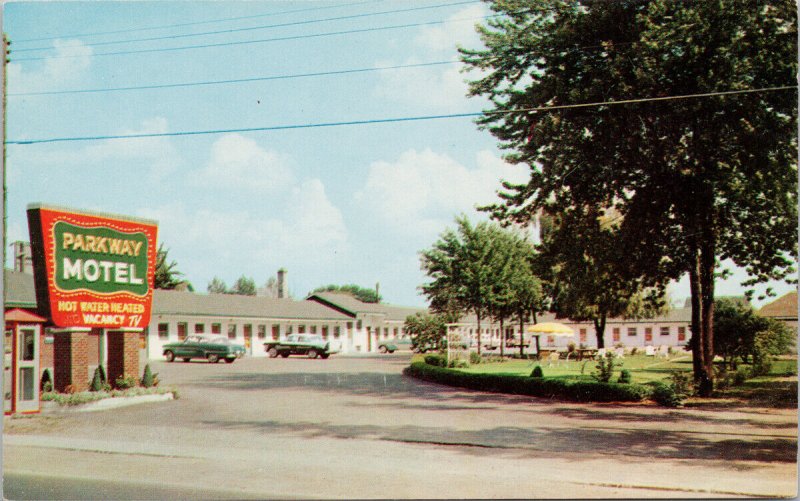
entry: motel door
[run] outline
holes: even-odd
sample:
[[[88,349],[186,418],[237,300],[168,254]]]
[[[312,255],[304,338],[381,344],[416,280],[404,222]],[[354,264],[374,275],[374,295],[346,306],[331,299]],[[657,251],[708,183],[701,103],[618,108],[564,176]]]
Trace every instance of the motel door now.
[[[15,411],[20,412],[39,412],[39,368],[40,325],[19,325],[17,329],[15,389],[14,393],[15,401]]]
[[[12,372],[13,340],[13,330],[8,328],[5,332],[4,349],[4,371],[3,375],[4,409],[4,413],[10,413],[12,409],[12,393],[13,383]]]

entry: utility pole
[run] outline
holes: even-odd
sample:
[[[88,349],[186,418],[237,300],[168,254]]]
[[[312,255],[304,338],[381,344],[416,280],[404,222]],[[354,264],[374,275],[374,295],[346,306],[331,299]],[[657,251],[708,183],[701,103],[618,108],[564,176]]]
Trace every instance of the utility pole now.
[[[10,61],[9,57],[10,51],[9,47],[11,44],[6,33],[4,31],[2,39],[3,60],[2,69],[2,132],[2,160],[0,160],[0,171],[2,171],[2,194],[3,198],[2,213],[2,249],[0,249],[0,260],[2,260],[3,270],[5,267],[5,260],[7,233],[7,189],[6,180],[7,158],[6,154],[7,108],[7,65]],[[4,279],[2,279],[2,297],[5,306],[6,293]]]

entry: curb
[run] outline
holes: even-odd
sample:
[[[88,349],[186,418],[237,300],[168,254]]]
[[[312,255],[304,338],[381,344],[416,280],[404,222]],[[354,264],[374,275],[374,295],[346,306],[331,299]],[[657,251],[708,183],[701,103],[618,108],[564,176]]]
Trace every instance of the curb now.
[[[41,409],[42,413],[62,413],[93,412],[124,407],[146,403],[158,402],[174,400],[174,396],[172,392],[161,394],[141,395],[129,397],[112,397],[84,404],[71,406],[58,404],[53,402],[42,402]]]

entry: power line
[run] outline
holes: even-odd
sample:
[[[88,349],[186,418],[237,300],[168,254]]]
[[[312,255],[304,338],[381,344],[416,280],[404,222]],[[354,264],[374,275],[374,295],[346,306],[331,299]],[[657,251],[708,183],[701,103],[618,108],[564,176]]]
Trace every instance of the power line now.
[[[45,95],[53,95],[108,92],[143,90],[199,86],[217,85],[261,81],[278,80],[310,77],[338,75],[370,72],[390,70],[433,66],[460,63],[452,60],[400,65],[319,72],[244,78],[239,79],[217,80],[164,84],[160,84],[106,88],[81,89],[12,93],[6,94],[10,97]]]
[[[298,21],[259,26],[212,31],[144,38],[110,41],[82,44],[83,47],[91,47],[138,42],[163,40],[185,38],[209,35],[224,34],[268,29],[312,24],[331,21],[336,21],[371,17],[381,15],[402,13],[469,4],[481,3],[481,0],[466,0],[466,1],[428,6],[399,9],[378,12],[357,14],[320,19]],[[31,48],[16,49],[14,53],[48,50],[52,50],[54,47],[37,47]]]
[[[146,138],[206,135],[240,132],[251,132],[302,129],[403,122],[473,117],[496,114],[505,114],[596,107],[647,102],[691,99],[788,90],[796,90],[798,85],[739,90],[727,91],[649,98],[639,98],[623,100],[536,107],[514,110],[493,111],[438,115],[387,118],[332,122],[286,125],[246,128],[217,129],[213,130],[171,132],[88,136],[21,140],[8,140],[5,144],[26,145],[47,143]]]
[[[426,22],[384,26],[378,27],[311,34],[242,41],[213,43],[184,46],[110,52],[94,53],[91,57],[118,55],[164,52],[220,47],[271,42],[325,37],[349,34],[374,32],[379,31],[446,24],[452,22],[475,21],[498,16],[494,15],[452,20],[441,20]],[[20,58],[14,58],[13,61],[29,61],[86,57],[86,55],[64,55],[60,56],[51,56]]]
[[[98,32],[70,34],[46,37],[14,40],[14,44],[29,42],[81,37],[87,37],[126,33],[192,26],[222,22],[251,19],[267,17],[273,17],[279,15],[332,9],[337,8],[383,2],[384,0],[372,0],[321,7],[316,7],[253,15],[214,19],[210,20],[193,22],[169,24],[165,25]]]

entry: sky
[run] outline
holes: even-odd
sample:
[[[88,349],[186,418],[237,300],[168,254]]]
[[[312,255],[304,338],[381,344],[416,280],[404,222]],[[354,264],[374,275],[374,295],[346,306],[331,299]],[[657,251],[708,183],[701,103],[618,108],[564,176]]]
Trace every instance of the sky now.
[[[11,2],[4,5],[3,26],[12,42],[8,76],[8,141],[196,131],[228,131],[211,134],[7,145],[7,241],[28,240],[26,205],[40,203],[156,219],[159,225],[159,240],[196,290],[203,291],[215,275],[230,285],[240,276],[252,277],[260,287],[282,267],[288,271],[289,292],[299,299],[320,285],[354,283],[367,288],[379,283],[384,302],[410,306],[426,305],[418,287],[426,281],[418,258],[462,212],[475,222],[487,218],[474,207],[494,202],[502,178],[516,183],[527,179],[526,168],[505,163],[491,133],[479,130],[471,117],[256,131],[244,129],[473,113],[489,107],[482,98],[469,98],[456,46],[481,47],[474,25],[491,13],[482,2],[462,0],[280,1],[239,2]],[[744,274],[736,269],[733,278],[717,283],[717,295],[741,295]],[[678,301],[690,295],[686,278],[671,287],[671,297]],[[788,284],[770,284],[778,294],[792,289]]]

